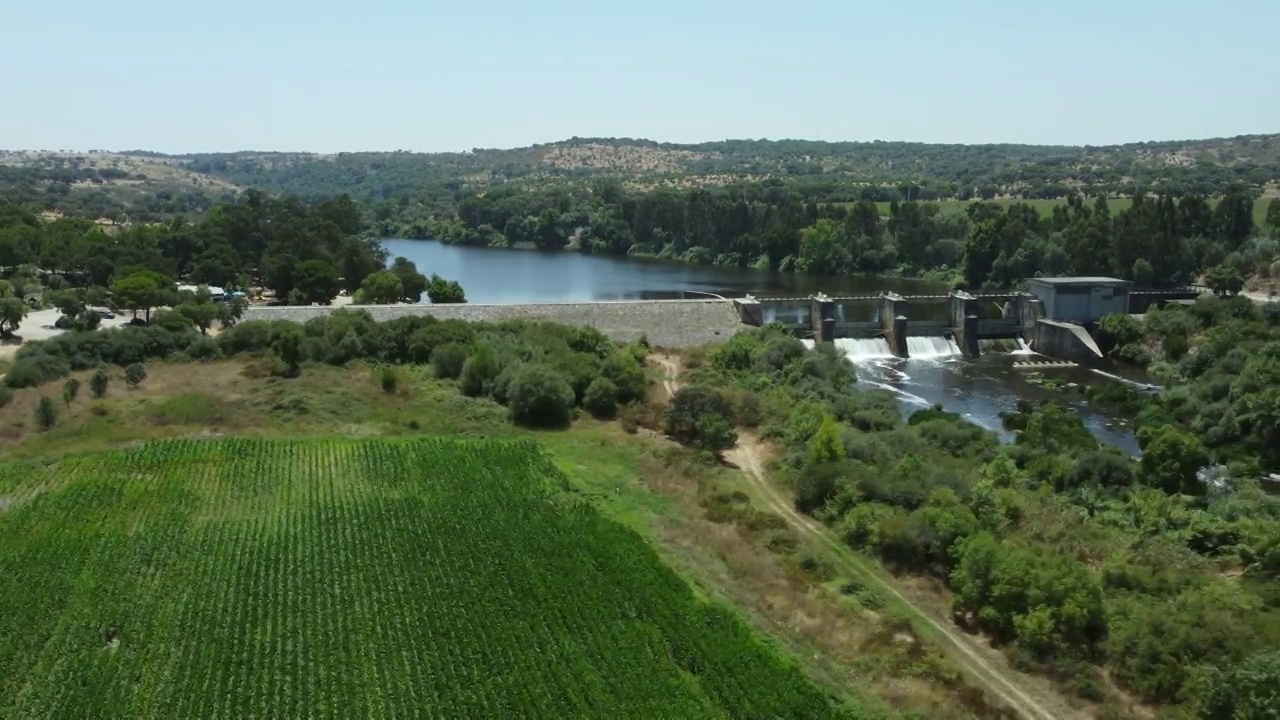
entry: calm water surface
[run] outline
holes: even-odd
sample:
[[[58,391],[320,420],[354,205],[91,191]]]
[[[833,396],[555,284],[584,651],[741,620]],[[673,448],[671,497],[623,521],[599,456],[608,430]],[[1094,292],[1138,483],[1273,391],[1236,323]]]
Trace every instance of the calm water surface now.
[[[833,296],[876,293],[887,289],[904,294],[946,292],[945,287],[923,281],[876,277],[821,277],[731,268],[689,265],[649,259],[594,256],[565,252],[463,247],[422,240],[390,239],[382,241],[391,258],[403,256],[413,261],[421,272],[459,281],[471,303],[524,303],[695,297],[708,293],[727,297],[756,296],[804,296],[821,291]],[[991,349],[980,358],[969,359],[946,351],[942,342],[937,356],[904,358],[876,357],[852,349],[847,353],[858,369],[860,386],[885,389],[897,395],[905,412],[938,404],[1010,439],[1001,427],[1000,412],[1014,410],[1018,399],[1050,399],[1070,405],[1100,440],[1135,455],[1138,447],[1130,429],[1121,421],[1070,392],[1050,391],[1028,382],[1025,372],[1012,368],[1015,361],[1035,358],[1009,348]],[[1109,381],[1084,369],[1045,371],[1045,375],[1083,384]],[[945,314],[945,304],[936,307],[919,306],[922,315]]]
[[[901,293],[946,291],[945,287],[923,281],[876,277],[826,277],[722,267],[693,265],[652,259],[586,255],[575,252],[466,247],[421,240],[387,239],[382,243],[392,259],[400,255],[414,262],[420,272],[460,282],[470,303],[523,303],[695,297],[708,293],[729,297],[755,296],[804,296],[822,291],[830,295],[876,293],[887,289]]]

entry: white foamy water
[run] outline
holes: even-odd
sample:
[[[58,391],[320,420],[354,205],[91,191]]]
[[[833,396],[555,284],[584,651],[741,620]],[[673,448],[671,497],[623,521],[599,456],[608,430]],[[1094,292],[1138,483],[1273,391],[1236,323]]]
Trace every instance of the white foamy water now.
[[[887,340],[881,338],[859,339],[835,339],[834,344],[855,364],[865,363],[869,361],[894,357]]]
[[[935,336],[933,337],[907,337],[908,355],[911,359],[939,359],[961,355],[960,348],[956,342],[946,337]]]

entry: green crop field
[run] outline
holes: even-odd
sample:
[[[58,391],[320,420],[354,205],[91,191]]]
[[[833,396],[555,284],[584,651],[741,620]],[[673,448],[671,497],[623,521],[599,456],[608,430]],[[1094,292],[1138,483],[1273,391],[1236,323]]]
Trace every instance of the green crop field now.
[[[538,447],[528,442],[220,439],[161,441],[128,450],[71,457],[56,464],[10,463],[0,469],[0,717],[246,718],[251,717],[598,718],[863,717],[861,712],[832,700],[725,608],[698,598],[633,531],[607,519],[566,491],[565,480]]]

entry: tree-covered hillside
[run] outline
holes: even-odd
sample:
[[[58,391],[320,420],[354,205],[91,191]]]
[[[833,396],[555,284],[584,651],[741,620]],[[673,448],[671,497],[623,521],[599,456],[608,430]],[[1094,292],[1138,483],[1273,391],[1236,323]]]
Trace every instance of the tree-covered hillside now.
[[[478,185],[522,179],[616,176],[643,183],[675,182],[684,178],[686,184],[720,185],[738,181],[786,177],[813,185],[855,185],[867,189],[869,200],[993,197],[1006,194],[1034,198],[1063,197],[1081,191],[1108,194],[1129,194],[1135,189],[1214,194],[1233,182],[1259,188],[1280,181],[1280,134],[1222,139],[1142,143],[1100,147],[1020,145],[956,145],[901,142],[828,142],[797,140],[730,140],[687,145],[628,139],[574,138],[566,141],[510,150],[477,149],[467,153],[342,153],[334,155],[235,153],[180,157],[191,169],[240,184],[305,195],[325,195],[347,192],[360,199],[386,199],[439,182]]]

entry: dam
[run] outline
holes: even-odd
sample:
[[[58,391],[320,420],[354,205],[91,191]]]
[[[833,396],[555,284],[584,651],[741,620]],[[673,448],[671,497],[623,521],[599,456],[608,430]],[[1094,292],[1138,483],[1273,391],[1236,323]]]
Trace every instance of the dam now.
[[[886,292],[875,295],[831,297],[822,294],[801,298],[757,298],[749,296],[733,301],[743,324],[753,326],[779,324],[798,338],[847,346],[856,355],[874,353],[901,358],[924,358],[959,354],[977,358],[992,343],[1022,342],[1040,354],[1066,361],[1088,363],[1105,357],[1094,336],[1099,319],[1111,313],[1142,313],[1152,306],[1195,300],[1204,290],[1198,287],[1134,290],[1128,281],[1096,277],[1061,277],[1028,280],[1029,291],[971,294],[958,289],[947,294],[908,295]]]

